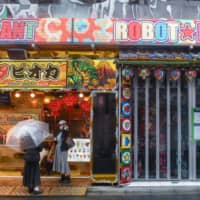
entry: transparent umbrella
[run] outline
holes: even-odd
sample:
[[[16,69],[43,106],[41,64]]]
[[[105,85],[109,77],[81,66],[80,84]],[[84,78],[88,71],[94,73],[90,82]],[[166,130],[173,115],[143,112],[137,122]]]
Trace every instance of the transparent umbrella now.
[[[47,123],[40,121],[32,119],[28,119],[30,120],[24,120],[19,122],[13,127],[9,130],[7,134],[6,145],[16,150],[23,150],[37,147],[38,146],[49,136],[49,127]]]

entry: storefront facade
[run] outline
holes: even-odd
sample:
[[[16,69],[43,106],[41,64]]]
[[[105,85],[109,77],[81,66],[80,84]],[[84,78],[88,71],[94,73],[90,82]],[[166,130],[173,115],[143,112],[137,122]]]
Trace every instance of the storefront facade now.
[[[90,177],[95,182],[117,182],[121,184],[139,180],[198,180],[200,173],[198,134],[199,81],[198,65],[200,57],[198,53],[187,50],[200,43],[200,21],[190,20],[149,20],[72,18],[42,18],[40,19],[1,19],[0,42],[6,52],[11,48],[18,51],[23,45],[29,56],[23,54],[26,60],[6,59],[2,55],[0,70],[0,85],[2,94],[11,93],[12,102],[23,102],[15,99],[17,92],[26,96],[32,93],[41,94],[41,99],[37,101],[31,101],[32,107],[30,115],[38,114],[38,118],[46,121],[50,124],[52,132],[56,131],[56,124],[59,119],[64,118],[70,123],[77,143],[77,149],[73,149],[69,157],[74,170],[74,177],[78,176]],[[8,108],[3,107],[2,112],[1,122],[2,143],[5,144],[5,135],[3,130],[6,126],[5,119],[11,119],[3,114],[8,112]],[[19,113],[9,105],[11,115]],[[175,54],[169,47],[179,48]],[[84,126],[88,133],[83,133]],[[30,112],[25,109],[23,114]],[[12,46],[14,41],[17,46]],[[84,147],[78,149],[78,145]]]

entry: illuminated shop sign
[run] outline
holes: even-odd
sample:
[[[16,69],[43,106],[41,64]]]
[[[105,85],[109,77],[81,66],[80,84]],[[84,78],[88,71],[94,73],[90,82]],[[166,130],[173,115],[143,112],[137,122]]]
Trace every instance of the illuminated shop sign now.
[[[116,20],[115,23],[115,29],[114,38],[115,42],[118,42],[139,43],[143,44],[144,43],[149,43],[160,44],[158,43],[167,44],[187,44],[191,43],[192,44],[199,43],[200,41],[200,23],[196,21],[188,20],[167,21],[163,20],[143,20],[139,21],[127,20]]]
[[[117,44],[125,43],[130,44],[142,44],[149,45],[154,44],[179,45],[196,44],[200,43],[200,21],[194,20],[182,20],[146,19],[141,20],[123,19],[105,19],[101,18],[97,19],[91,18],[38,18],[34,19],[0,19],[0,43],[8,42],[25,43],[60,43],[65,44],[70,43],[81,44],[94,43]]]
[[[71,42],[72,23],[72,19],[64,18],[44,18],[36,19],[38,18],[34,19],[1,19],[0,22],[0,42],[10,41],[23,42],[49,43],[54,42],[52,43],[60,42],[62,43]]]
[[[64,61],[24,61],[26,62],[18,61],[13,61],[15,62],[7,61],[1,61],[0,64],[0,87],[5,88],[3,87],[10,88],[65,88],[66,86],[66,62]]]

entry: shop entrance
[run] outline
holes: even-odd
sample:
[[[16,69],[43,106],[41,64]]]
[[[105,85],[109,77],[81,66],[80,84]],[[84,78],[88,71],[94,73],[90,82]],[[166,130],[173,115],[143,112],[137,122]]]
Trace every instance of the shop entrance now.
[[[1,92],[0,113],[0,176],[21,176],[23,172],[23,167],[24,163],[23,156],[23,152],[14,150],[6,146],[6,138],[8,130],[20,121],[31,118],[47,122],[50,128],[50,132],[54,137],[59,133],[58,124],[59,120],[66,120],[70,129],[70,134],[75,142],[75,146],[69,150],[68,156],[68,160],[70,164],[71,174],[72,178],[76,177],[78,178],[82,177],[86,178],[90,176],[90,163],[91,159],[90,146],[90,119],[91,101],[90,92],[72,91],[61,91],[55,90],[45,91],[19,91],[7,92]],[[48,157],[53,143],[53,138],[44,141],[44,147],[41,156],[40,167],[42,176],[55,177],[59,175],[52,171],[52,158]]]
[[[197,77],[190,80],[186,79],[185,74],[188,69],[177,70],[180,72],[180,77],[172,77],[170,73],[171,70],[164,70],[164,76],[162,80],[157,80],[154,75],[154,70],[150,69],[151,74],[148,78],[142,79],[138,74],[138,70],[136,70],[132,83],[133,107],[133,180],[196,180],[200,178],[200,142],[194,141],[192,139],[192,107],[200,107],[200,76],[197,71]]]

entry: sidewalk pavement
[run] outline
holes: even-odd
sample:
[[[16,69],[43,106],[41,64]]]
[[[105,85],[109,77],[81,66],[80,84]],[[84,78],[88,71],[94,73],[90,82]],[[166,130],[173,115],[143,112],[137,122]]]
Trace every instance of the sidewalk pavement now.
[[[172,181],[166,182],[160,182],[156,181],[148,182],[142,181],[144,182],[134,182],[126,185],[120,186],[89,186],[88,189],[87,195],[90,196],[99,196],[103,195],[106,196],[110,196],[133,195],[142,195],[171,194],[200,194],[200,182],[187,181],[181,182],[170,182]]]
[[[59,184],[59,178],[53,177],[51,178],[41,178],[41,188],[43,192],[40,196],[85,196],[87,191],[87,189],[90,184],[90,180],[88,179],[72,179],[70,184]],[[26,187],[22,186],[22,177],[0,177],[0,197],[22,197],[32,196],[28,193],[28,189]]]
[[[105,186],[99,185],[96,186],[92,185],[90,179],[72,179],[71,183],[67,185],[60,185],[58,182],[58,178],[42,178],[42,188],[44,192],[41,196],[54,196],[65,197],[86,196],[90,197],[101,196],[130,196],[153,195],[162,195],[160,194],[172,195],[195,194],[200,195],[200,182],[194,181],[188,181],[174,182],[170,181],[166,182],[153,181],[133,182],[129,184],[121,186],[113,186],[109,185]],[[22,178],[20,177],[12,178],[14,177],[6,178],[0,177],[0,197],[11,197],[29,196],[31,195],[27,192],[27,188],[22,187]]]

